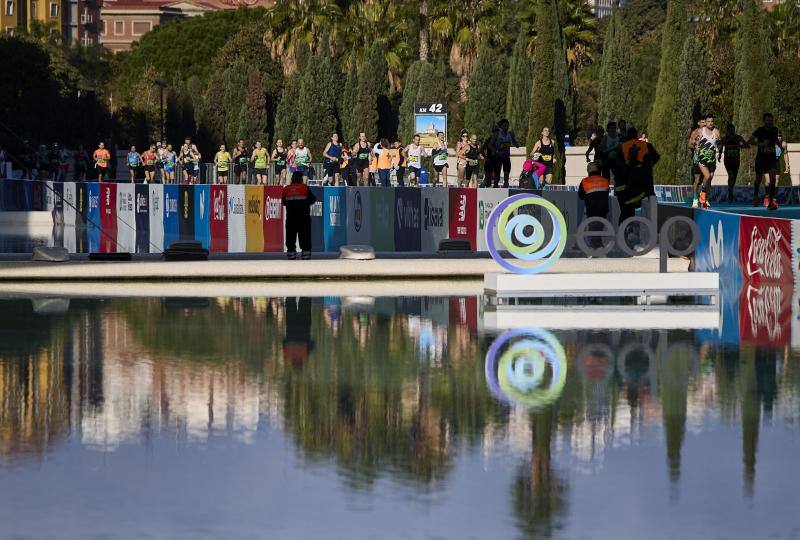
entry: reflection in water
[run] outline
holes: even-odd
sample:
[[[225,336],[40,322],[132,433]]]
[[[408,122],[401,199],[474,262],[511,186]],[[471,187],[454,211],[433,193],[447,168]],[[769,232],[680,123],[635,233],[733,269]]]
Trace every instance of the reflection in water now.
[[[628,498],[670,496],[673,504],[694,500],[699,483],[705,490],[719,478],[736,477],[747,497],[761,497],[756,475],[759,446],[772,446],[770,465],[785,469],[791,482],[794,464],[773,449],[784,432],[797,437],[800,373],[797,355],[787,347],[721,345],[699,333],[684,331],[513,331],[495,337],[479,331],[480,303],[477,298],[287,298],[73,300],[56,310],[38,309],[28,300],[0,301],[0,497],[6,480],[35,463],[43,485],[57,482],[47,455],[69,461],[69,448],[118,456],[106,466],[109,476],[136,465],[139,446],[155,453],[166,442],[183,459],[203,448],[202,468],[229,467],[246,447],[261,449],[262,460],[281,461],[270,441],[279,435],[286,452],[298,459],[283,466],[284,486],[308,469],[336,473],[341,485],[306,483],[335,497],[370,493],[368,507],[376,511],[385,503],[414,536],[452,526],[452,514],[429,513],[418,531],[408,519],[420,509],[460,502],[460,512],[483,503],[501,515],[495,536],[578,536],[590,520],[581,506],[581,492],[628,480],[615,464],[621,458],[645,480],[636,490],[615,495],[620,508],[600,504],[608,518],[629,505]],[[743,470],[704,470],[709,455],[722,456],[740,453]],[[210,506],[207,513],[243,537],[249,513],[227,522]],[[78,462],[71,467],[84,486],[102,491]],[[161,454],[150,466],[161,473],[180,465]],[[604,532],[624,533],[613,519],[605,519]],[[720,489],[716,496],[737,501],[734,491]],[[657,448],[656,465],[649,463],[650,448]],[[735,432],[736,448],[722,433]],[[717,518],[737,518],[723,508]],[[701,451],[685,453],[690,440]],[[304,536],[288,524],[288,536]],[[347,505],[340,512],[363,515]],[[458,528],[458,537],[473,533]]]

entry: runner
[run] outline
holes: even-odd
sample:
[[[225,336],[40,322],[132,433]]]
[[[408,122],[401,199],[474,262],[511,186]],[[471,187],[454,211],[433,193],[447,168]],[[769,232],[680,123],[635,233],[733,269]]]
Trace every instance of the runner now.
[[[481,149],[481,154],[485,157],[484,166],[484,179],[482,187],[491,187],[497,184],[495,172],[496,166],[496,156],[495,139],[500,129],[495,125],[492,129],[490,136],[485,139]]]
[[[494,187],[498,187],[501,170],[503,174],[503,188],[509,188],[509,178],[511,169],[510,150],[512,146],[516,147],[519,146],[513,132],[509,130],[509,121],[506,119],[501,119],[498,123],[499,130],[495,136],[494,140],[496,153],[494,163]],[[550,141],[548,128],[547,140]]]
[[[588,147],[585,155],[587,163],[594,162],[598,167],[602,167],[602,158],[601,145],[605,131],[602,126],[597,126],[591,135]],[[590,159],[590,154],[594,151],[594,159]]]
[[[600,158],[601,176],[611,180],[612,171],[615,175],[620,159],[619,149],[621,144],[616,122],[611,121],[607,123],[605,135],[602,138],[600,145]]]
[[[394,164],[396,182],[398,186],[403,187],[405,186],[404,177],[406,168],[407,160],[404,154],[404,149],[400,140],[395,140],[393,144],[392,153],[392,157]]]
[[[166,143],[161,141],[156,141],[156,153],[157,159],[156,164],[157,178],[160,179],[161,183],[165,183],[164,178],[163,164],[166,151]]]
[[[261,141],[256,141],[254,147],[250,160],[254,165],[254,175],[256,180],[256,184],[261,185],[266,185],[268,177],[267,169],[269,161],[269,157],[266,148],[263,148]]]
[[[93,159],[95,168],[97,172],[98,182],[103,182],[107,175],[109,163],[111,157],[103,142],[100,142],[97,149],[93,153]]]
[[[466,151],[463,153],[466,165],[465,170],[464,181],[468,187],[474,188],[477,187],[477,180],[480,167],[479,168],[480,149],[478,145],[478,138],[476,133],[472,133],[469,137]]]
[[[699,205],[699,194],[698,189],[702,175],[699,165],[699,155],[697,149],[697,145],[701,136],[702,130],[705,127],[706,119],[702,118],[697,121],[697,126],[690,135],[688,146],[692,153],[692,163],[691,170],[693,185],[693,208],[696,208],[695,204],[695,200],[697,200]]]
[[[230,153],[226,151],[226,146],[223,144],[219,146],[219,150],[216,154],[214,159],[217,169],[218,184],[227,184],[228,180],[229,170],[232,159]]]
[[[244,139],[240,139],[234,149],[232,157],[234,165],[234,173],[237,183],[246,185],[248,177],[248,164],[251,153],[247,149]]]
[[[294,152],[294,160],[296,169],[302,173],[304,182],[307,183],[308,180],[310,164],[312,160],[312,155],[310,149],[304,146],[304,139],[300,138],[297,141],[297,147]]]
[[[358,141],[354,148],[354,159],[357,176],[357,181],[359,186],[363,185],[365,186],[369,185],[369,169],[370,163],[371,145],[367,140],[365,132],[360,132]]]
[[[178,160],[183,170],[184,184],[189,184],[192,173],[192,152],[195,147],[191,142],[190,138],[187,137],[178,154]]]
[[[327,185],[339,186],[340,170],[340,163],[342,159],[342,147],[339,141],[338,133],[334,132],[330,136],[329,141],[323,151],[324,167],[327,178]]]
[[[158,156],[156,152],[156,148],[154,144],[151,144],[148,150],[144,152],[141,156],[144,172],[144,184],[154,182],[155,176],[156,165],[158,161]]]
[[[728,204],[734,203],[734,189],[737,181],[740,165],[740,159],[741,149],[747,146],[746,141],[737,133],[733,123],[729,123],[726,127],[726,132],[722,142],[722,148],[717,161],[723,160],[728,176]]]
[[[177,157],[171,145],[167,144],[165,148],[163,163],[163,170],[164,174],[163,183],[175,184],[175,172]]]
[[[391,187],[391,181],[390,177],[392,169],[395,167],[394,152],[386,138],[380,140],[380,146],[377,151],[377,165],[380,184],[384,187]]]
[[[720,146],[720,135],[718,130],[714,126],[714,120],[712,115],[707,115],[705,121],[704,127],[700,129],[699,137],[695,145],[697,156],[698,166],[702,175],[702,187],[699,194],[699,203],[702,208],[710,208],[710,204],[708,201],[708,190],[711,184],[716,168],[718,147]],[[698,203],[694,199],[691,207],[696,208]],[[695,198],[698,195],[697,186],[695,186]]]
[[[556,162],[554,142],[550,137],[550,129],[546,126],[542,131],[540,139],[534,145],[532,152],[538,155],[538,159],[534,160],[545,166],[545,171],[542,179],[544,183],[549,186],[552,182],[553,176],[553,167]],[[505,187],[507,187],[507,177],[506,179]],[[495,184],[497,183],[497,179],[495,179]]]
[[[294,172],[296,172],[295,153],[297,146],[297,141],[293,140],[290,145],[287,155],[288,177],[289,175],[290,179]]]
[[[190,166],[189,180],[191,184],[195,184],[199,182],[200,171],[201,155],[193,144],[189,153],[190,159]]]
[[[131,146],[130,150],[127,155],[127,162],[129,170],[130,176],[130,183],[135,183],[136,174],[137,170],[142,164],[142,157],[137,151],[135,146]]]
[[[424,146],[420,145],[420,136],[416,134],[412,137],[412,142],[403,150],[407,161],[409,181],[409,185],[418,185],[419,181],[422,164],[422,158],[425,154],[426,151]]]
[[[757,151],[755,161],[755,171],[756,175],[754,189],[753,207],[758,205],[760,186],[762,181],[769,181],[767,190],[768,210],[777,210],[775,199],[778,163],[777,149],[779,144],[780,132],[774,124],[774,116],[770,113],[764,113],[763,118],[763,125],[756,130],[748,141],[748,145],[757,145]]]
[[[352,148],[348,145],[343,143],[342,148],[342,160],[340,163],[340,175],[346,186],[356,186],[356,176],[353,163],[352,154]]]
[[[71,152],[65,147],[61,147],[58,154],[58,159],[59,179],[63,181],[67,180],[69,169],[69,163],[72,157]]]
[[[276,146],[272,153],[271,158],[274,162],[274,172],[275,180],[278,185],[285,185],[287,173],[286,174],[287,165],[288,151],[284,146],[282,139],[277,139]]]
[[[74,156],[75,176],[77,182],[86,182],[86,177],[88,165],[88,156],[82,144],[80,144]]]
[[[433,186],[436,186],[440,181],[443,187],[448,187],[448,151],[447,144],[444,138],[444,133],[440,131],[441,132],[437,132],[437,139],[434,144],[432,151],[434,170]]]
[[[467,162],[466,161],[465,154],[469,147],[469,134],[466,129],[462,129],[459,140],[456,146],[457,179],[457,183],[459,187],[463,187],[465,183],[465,174]]]

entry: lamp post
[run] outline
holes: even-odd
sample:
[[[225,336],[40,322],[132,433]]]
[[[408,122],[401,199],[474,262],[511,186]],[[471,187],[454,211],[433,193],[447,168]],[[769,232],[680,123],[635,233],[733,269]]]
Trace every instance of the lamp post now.
[[[159,87],[160,97],[160,141],[164,141],[164,105],[163,94],[168,82],[165,77],[159,75],[153,82]]]

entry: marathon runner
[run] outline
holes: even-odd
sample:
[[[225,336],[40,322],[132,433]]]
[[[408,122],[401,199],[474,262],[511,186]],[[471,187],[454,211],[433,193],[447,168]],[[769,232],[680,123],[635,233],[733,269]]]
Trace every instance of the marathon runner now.
[[[135,146],[131,146],[131,147],[127,155],[127,162],[129,170],[130,176],[130,182],[135,184],[136,173],[138,169],[142,164],[142,157],[137,151]]]
[[[464,182],[466,183],[467,187],[476,188],[479,170],[480,149],[478,145],[478,138],[476,133],[472,133],[469,137],[466,151],[463,153],[466,164],[464,176]]]
[[[404,154],[407,160],[409,180],[409,185],[418,185],[420,177],[420,173],[422,165],[422,159],[426,152],[424,146],[420,145],[420,136],[416,134],[412,137],[412,141],[404,150]]]
[[[542,131],[540,139],[535,143],[532,152],[539,155],[537,161],[546,167],[543,176],[543,186],[552,184],[553,174],[553,168],[556,162],[554,141],[550,138],[550,129],[546,126]],[[507,188],[507,181],[505,186]]]
[[[174,184],[176,179],[175,177],[175,173],[177,157],[173,149],[171,144],[167,144],[165,148],[163,163],[163,170],[164,174],[163,183]]]
[[[405,185],[404,178],[405,172],[407,165],[407,159],[404,153],[404,149],[400,140],[395,140],[392,149],[392,159],[394,164],[395,174],[397,185],[402,187]]]
[[[110,159],[111,157],[109,152],[105,147],[104,143],[100,142],[97,149],[93,153],[93,159],[97,173],[98,182],[103,182],[107,175]]]
[[[155,178],[156,163],[158,162],[158,156],[156,152],[156,148],[154,144],[151,144],[147,151],[144,152],[141,157],[144,173],[144,184],[154,182]]]
[[[712,181],[716,167],[718,149],[721,143],[719,131],[714,126],[714,119],[712,115],[707,115],[705,119],[705,125],[700,129],[698,138],[695,145],[695,151],[697,155],[697,161],[702,177],[702,186],[699,193],[699,203],[702,208],[710,208],[710,204],[708,201],[708,191]],[[697,186],[695,186],[695,195],[698,191]],[[697,207],[693,199],[693,208]]]
[[[448,151],[447,144],[444,138],[444,133],[440,131],[437,134],[437,139],[433,147],[432,152],[434,168],[434,172],[433,185],[435,186],[441,181],[443,187],[448,187]]]
[[[246,184],[248,177],[248,168],[249,158],[251,154],[248,150],[244,139],[240,139],[234,149],[232,157],[234,165],[234,175],[239,184]]]
[[[620,160],[620,148],[621,142],[617,127],[617,122],[611,121],[606,124],[606,131],[601,140],[600,146],[600,160],[601,176],[610,180],[612,179],[612,173],[616,174]]]
[[[254,175],[256,180],[256,184],[261,185],[266,185],[268,176],[267,169],[269,158],[267,150],[262,145],[261,141],[256,141],[250,160],[254,163]]]
[[[301,172],[303,176],[303,180],[306,184],[308,180],[310,164],[312,160],[311,150],[305,146],[304,139],[300,138],[297,141],[297,147],[294,153],[294,160],[297,171]]]
[[[465,155],[466,152],[469,148],[469,133],[466,129],[462,129],[459,140],[456,145],[457,182],[458,187],[463,187],[465,183],[466,160]]]
[[[509,178],[511,169],[510,150],[512,146],[517,147],[518,145],[513,132],[509,130],[510,125],[508,119],[501,119],[498,123],[499,130],[494,137],[495,145],[494,176],[494,187],[498,187],[501,170],[503,174],[503,184],[504,188],[509,188]],[[549,129],[547,137],[549,142]]]
[[[762,181],[769,182],[767,190],[768,210],[777,210],[775,199],[778,163],[778,156],[777,152],[780,138],[780,131],[774,124],[774,116],[770,113],[764,113],[763,118],[763,125],[756,130],[747,142],[751,145],[757,145],[757,151],[755,161],[755,171],[756,175],[754,188],[753,207],[758,205],[760,186]]]
[[[223,184],[227,184],[230,165],[232,159],[230,153],[226,151],[226,147],[223,143],[219,148],[219,151],[215,154],[214,163],[216,164],[217,170],[218,183]]]
[[[278,139],[276,143],[276,147],[273,151],[271,157],[274,163],[274,174],[276,182],[280,185],[284,185],[286,182],[286,173],[287,167],[288,151],[284,146],[282,139]]]
[[[338,133],[334,132],[329,136],[329,141],[323,151],[324,167],[327,178],[328,185],[338,186],[340,175],[340,163],[342,159],[342,147],[339,141]]]
[[[728,203],[734,203],[734,189],[737,181],[740,165],[740,160],[741,150],[747,147],[747,143],[737,132],[733,123],[729,123],[726,127],[726,133],[722,140],[722,148],[717,161],[722,160],[726,169],[728,176]]]
[[[367,140],[365,132],[359,132],[359,140],[353,149],[354,153],[353,159],[355,163],[359,186],[363,185],[365,186],[369,185],[369,172],[371,152],[371,145]]]

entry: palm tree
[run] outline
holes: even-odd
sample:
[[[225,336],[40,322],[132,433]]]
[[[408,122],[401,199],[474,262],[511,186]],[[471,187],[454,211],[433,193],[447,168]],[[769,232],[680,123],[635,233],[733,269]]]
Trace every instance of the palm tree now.
[[[770,30],[773,37],[772,41],[775,45],[778,54],[784,55],[788,57],[793,57],[800,58],[800,5],[796,2],[790,1],[777,5],[768,16]]]
[[[281,59],[286,73],[292,72],[295,67],[295,49],[298,44],[306,44],[316,53],[320,48],[323,36],[328,35],[332,45],[336,42],[338,26],[342,17],[342,12],[335,0],[278,0],[273,8],[267,12],[267,22],[268,28],[264,39],[269,45],[273,59]]]
[[[577,73],[593,60],[593,48],[597,39],[597,20],[586,0],[561,0],[560,5],[561,23],[567,50],[567,57],[572,83],[575,84],[577,80]]]

